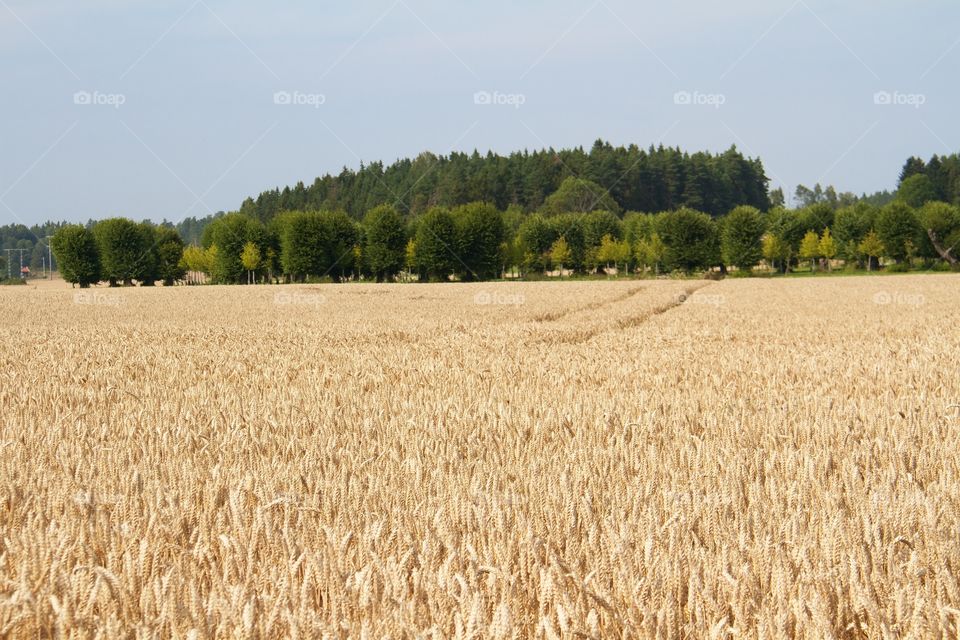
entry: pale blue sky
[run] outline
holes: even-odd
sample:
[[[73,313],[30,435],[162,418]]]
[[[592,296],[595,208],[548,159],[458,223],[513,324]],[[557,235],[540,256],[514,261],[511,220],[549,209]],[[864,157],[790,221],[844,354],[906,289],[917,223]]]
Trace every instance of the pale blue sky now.
[[[821,182],[859,193],[894,187],[899,168],[908,156],[958,152],[956,68],[960,62],[960,7],[955,0],[754,0],[663,2],[535,0],[520,1],[382,0],[358,3],[293,2],[262,3],[207,0],[0,0],[0,222],[38,222],[48,219],[84,220],[112,215],[171,220],[237,208],[246,196],[372,160],[390,161],[426,150],[437,152],[587,146],[599,136],[616,144],[664,144],[690,150],[723,150],[732,143],[764,161],[774,186]],[[474,104],[477,91],[517,96],[519,104]],[[323,104],[276,104],[275,93],[288,92],[294,101]],[[875,93],[884,91],[894,104],[876,104]],[[676,93],[704,104],[677,104]]]

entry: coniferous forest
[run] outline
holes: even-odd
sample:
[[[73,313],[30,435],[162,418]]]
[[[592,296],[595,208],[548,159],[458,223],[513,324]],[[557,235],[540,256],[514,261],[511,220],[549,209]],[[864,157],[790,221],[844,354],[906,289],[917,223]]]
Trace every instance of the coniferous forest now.
[[[453,207],[473,202],[486,202],[502,210],[515,205],[528,212],[539,210],[567,177],[583,178],[600,186],[610,199],[602,204],[617,211],[639,211],[654,212],[689,207],[717,217],[742,204],[765,210],[769,207],[767,178],[761,160],[744,157],[734,146],[723,154],[691,153],[661,146],[644,150],[635,145],[615,147],[599,139],[588,152],[582,148],[513,153],[509,155],[453,153],[444,157],[425,152],[414,159],[402,159],[388,166],[376,161],[355,171],[345,168],[340,174],[318,177],[310,187],[302,184],[264,192],[244,202],[239,211],[266,223],[283,210],[320,210],[343,211],[358,220],[373,207],[388,203],[407,215],[415,216],[434,206]]]

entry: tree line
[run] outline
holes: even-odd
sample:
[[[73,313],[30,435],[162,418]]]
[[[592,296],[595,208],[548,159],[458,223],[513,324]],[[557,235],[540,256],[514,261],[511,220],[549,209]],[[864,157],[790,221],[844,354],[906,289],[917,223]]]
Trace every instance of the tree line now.
[[[909,158],[900,173],[900,195],[909,205],[917,207],[929,201],[940,201],[956,204],[960,203],[960,156],[955,154],[947,156],[934,155],[927,163],[916,157]]]
[[[364,279],[390,281],[405,277],[423,281],[480,280],[554,272],[565,273],[695,273],[709,270],[749,272],[762,263],[778,271],[830,269],[837,265],[873,270],[885,261],[889,269],[907,269],[917,265],[957,264],[954,249],[960,242],[960,210],[956,205],[928,199],[913,207],[904,195],[881,207],[862,201],[844,207],[823,202],[796,209],[773,207],[766,211],[750,205],[737,206],[718,218],[687,206],[654,214],[635,212],[620,214],[612,197],[593,181],[570,177],[531,214],[516,206],[502,210],[491,203],[475,202],[453,207],[434,206],[412,219],[390,204],[372,207],[359,221],[342,211],[284,211],[265,223],[240,211],[220,216],[205,226],[199,244],[185,246],[176,229],[117,218],[101,221],[90,227],[69,224],[56,232],[52,245],[65,279],[83,286],[106,280],[110,285],[172,283],[201,272],[217,283],[337,281]]]
[[[151,287],[158,282],[171,286],[185,278],[186,270],[183,264],[184,244],[178,232],[173,227],[143,222],[137,223],[125,218],[110,218],[86,226],[77,224],[61,226],[50,240],[53,253],[58,262],[61,277],[68,282],[85,287],[104,281],[114,286],[138,284]]]
[[[294,186],[269,190],[243,202],[239,211],[266,224],[281,212],[297,210],[341,211],[358,220],[377,205],[392,204],[406,217],[415,217],[436,206],[452,208],[474,202],[487,202],[501,210],[518,206],[526,212],[538,211],[568,177],[581,177],[598,185],[611,201],[605,208],[616,213],[624,211],[660,211],[688,207],[719,216],[744,203],[766,211],[770,204],[768,197],[769,180],[759,159],[746,158],[734,147],[720,154],[683,152],[679,148],[619,146],[598,139],[588,152],[581,148],[516,152],[508,155],[452,153],[447,156],[423,153],[414,159],[401,159],[386,167],[381,161],[363,165],[357,171],[345,168],[337,175],[324,175],[307,187],[301,182]]]

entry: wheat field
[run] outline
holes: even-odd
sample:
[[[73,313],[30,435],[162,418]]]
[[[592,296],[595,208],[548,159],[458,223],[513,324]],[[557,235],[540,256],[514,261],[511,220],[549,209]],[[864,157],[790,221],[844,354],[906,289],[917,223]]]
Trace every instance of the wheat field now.
[[[0,382],[0,637],[98,638],[956,638],[960,624],[960,294],[956,275],[907,275],[848,278],[405,285],[343,285],[71,290],[67,287],[4,289]]]

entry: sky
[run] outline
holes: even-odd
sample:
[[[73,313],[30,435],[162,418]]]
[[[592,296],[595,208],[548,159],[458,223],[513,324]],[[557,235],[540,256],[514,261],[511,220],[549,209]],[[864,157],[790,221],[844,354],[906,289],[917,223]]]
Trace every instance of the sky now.
[[[732,145],[763,160],[772,185],[791,194],[797,184],[834,184],[839,191],[868,192],[892,188],[907,157],[960,152],[955,106],[960,100],[956,71],[960,58],[960,5],[954,0],[757,0],[650,2],[643,0],[546,1],[379,0],[342,3],[299,1],[268,3],[233,0],[0,0],[0,223],[95,219],[112,216],[171,221],[237,208],[246,197],[369,161],[390,162],[428,150],[438,154],[590,146],[598,138],[621,144],[678,146],[687,151],[723,151]]]

